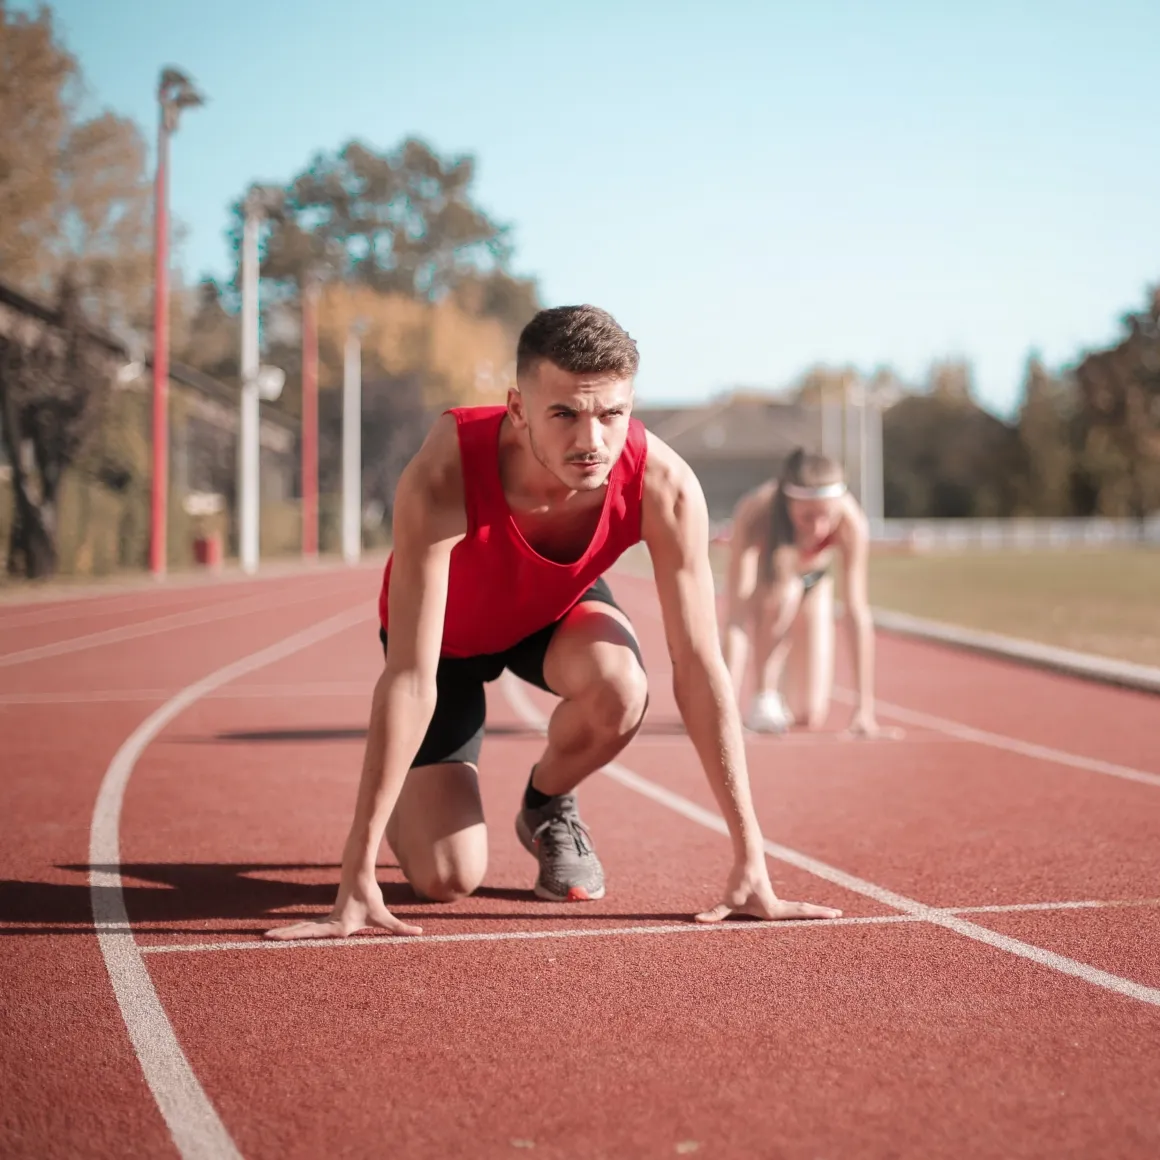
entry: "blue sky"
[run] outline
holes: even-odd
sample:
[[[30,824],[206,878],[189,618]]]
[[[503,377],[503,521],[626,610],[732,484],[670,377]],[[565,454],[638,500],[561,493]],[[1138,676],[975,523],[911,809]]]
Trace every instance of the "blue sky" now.
[[[1032,347],[1055,366],[1115,336],[1121,312],[1141,305],[1146,286],[1160,280],[1160,126],[1154,89],[1160,6],[1155,0],[975,0],[971,3],[880,0],[588,0],[582,5],[526,0],[62,0],[52,5],[67,44],[81,59],[94,103],[134,117],[153,136],[156,75],[169,62],[190,72],[212,103],[187,116],[174,143],[172,207],[190,230],[182,257],[187,276],[227,273],[226,208],[252,180],[289,179],[316,153],[357,137],[380,149],[416,133],[442,153],[474,152],[479,160],[477,199],[495,218],[513,224],[517,272],[536,275],[546,303],[591,301],[611,309],[641,343],[641,400],[696,399],[735,385],[782,387],[815,361],[891,364],[917,378],[933,358],[954,354],[972,359],[982,400],[1000,411],[1012,406]]]

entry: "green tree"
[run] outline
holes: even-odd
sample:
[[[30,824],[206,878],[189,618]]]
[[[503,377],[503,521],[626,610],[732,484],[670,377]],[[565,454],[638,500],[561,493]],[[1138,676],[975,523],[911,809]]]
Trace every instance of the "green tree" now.
[[[973,402],[970,366],[959,360],[950,360],[933,365],[923,392],[907,395],[883,413],[884,502],[888,518],[951,518],[1008,516],[1015,508],[1019,460],[1018,438],[1015,430]]]
[[[35,578],[51,575],[57,567],[58,500],[63,476],[94,431],[118,361],[86,323],[78,290],[66,280],[62,286],[58,308],[51,321],[39,327],[35,340],[22,335],[0,335],[0,429],[12,473],[14,512],[7,562],[9,571]]]
[[[1018,489],[1018,508],[1023,514],[1048,517],[1066,516],[1071,512],[1074,457],[1071,442],[1072,401],[1064,383],[1050,374],[1038,355],[1034,353],[1028,357],[1017,424],[1017,431],[1022,460]]]
[[[1077,428],[1079,489],[1099,515],[1143,518],[1160,507],[1160,288],[1155,289],[1145,309],[1124,316],[1125,337],[1114,347],[1087,354],[1075,369],[1078,398]]]
[[[0,0],[0,266],[6,278],[35,290],[43,274],[43,240],[54,232],[53,218],[58,197],[58,163],[75,103],[77,68],[75,59],[55,41],[51,16],[44,8],[34,16],[10,10],[4,0]]]
[[[82,117],[81,75],[75,58],[58,39],[49,9],[18,13],[0,0],[0,268],[7,283],[42,302],[57,298],[58,308],[44,310],[45,318],[9,328],[0,346],[0,423],[13,478],[14,515],[8,553],[8,569],[43,576],[57,567],[57,506],[62,476],[77,461],[99,418],[118,359],[94,328],[121,330],[147,325],[151,294],[151,211],[144,142],[133,123],[108,113]]]
[[[341,379],[342,351],[347,326],[358,318],[366,325],[363,353],[366,440],[383,462],[367,481],[368,491],[388,510],[399,468],[421,440],[435,408],[450,403],[500,397],[519,331],[540,306],[535,281],[513,274],[510,228],[493,220],[474,200],[475,159],[469,156],[442,157],[423,142],[411,137],[382,154],[355,140],[335,152],[322,152],[284,186],[251,187],[263,204],[260,238],[264,360],[283,368],[288,379],[278,406],[292,415],[301,413],[301,303],[306,280],[316,278],[322,284],[320,326],[320,485],[324,492],[332,478],[331,453],[337,454],[339,414],[325,389]],[[180,358],[225,381],[236,381],[240,269],[228,286],[203,282]],[[239,258],[246,197],[234,204],[230,235]]]
[[[151,287],[150,184],[145,169],[146,149],[134,123],[106,112],[85,120],[81,115],[81,75],[75,58],[56,37],[51,12],[43,7],[33,15],[13,11],[0,0],[0,267],[6,280],[28,293],[49,298],[66,275],[82,301],[90,323],[105,326],[143,325],[147,320]]]
[[[333,153],[321,153],[283,188],[266,190],[275,201],[265,234],[262,275],[273,296],[297,299],[303,280],[310,271],[324,273],[328,280],[364,285],[383,293],[395,293],[435,302],[452,293],[459,295],[466,310],[503,320],[508,327],[519,330],[538,306],[535,283],[512,275],[510,227],[493,221],[472,199],[476,164],[472,156],[441,157],[422,141],[409,137],[393,150],[380,153],[355,140]],[[232,236],[236,247],[240,244],[244,197],[234,206]]]

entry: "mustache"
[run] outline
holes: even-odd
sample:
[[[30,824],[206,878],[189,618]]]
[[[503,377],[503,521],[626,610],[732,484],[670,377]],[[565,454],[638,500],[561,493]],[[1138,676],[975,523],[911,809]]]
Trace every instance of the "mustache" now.
[[[608,462],[608,458],[604,456],[598,456],[579,454],[581,455],[571,455],[566,457],[566,462],[571,464],[588,465],[600,465]]]

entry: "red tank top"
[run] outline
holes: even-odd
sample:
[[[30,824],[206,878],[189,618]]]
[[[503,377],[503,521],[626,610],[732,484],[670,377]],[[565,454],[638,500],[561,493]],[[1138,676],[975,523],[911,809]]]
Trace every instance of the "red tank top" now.
[[[557,563],[538,554],[518,530],[503,491],[498,458],[500,427],[507,409],[501,406],[455,408],[448,412],[456,418],[464,482],[467,524],[466,537],[452,549],[441,656],[464,657],[501,652],[565,615],[586,591],[628,548],[640,541],[644,475],[647,453],[646,430],[639,420],[631,419],[626,444],[610,475],[599,522],[586,550],[574,563]],[[388,596],[392,559],[387,560],[379,602],[380,623],[388,629]]]

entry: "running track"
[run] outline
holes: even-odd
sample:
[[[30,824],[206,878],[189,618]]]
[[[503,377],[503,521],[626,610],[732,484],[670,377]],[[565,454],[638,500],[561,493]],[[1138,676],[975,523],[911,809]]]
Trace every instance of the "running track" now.
[[[492,831],[491,871],[478,897],[449,907],[418,904],[383,851],[387,903],[426,927],[422,940],[361,939],[315,947],[261,942],[268,925],[328,911],[357,778],[370,689],[381,660],[373,624],[378,568],[331,572],[0,606],[0,919],[2,1154],[7,1157],[761,1157],[1157,1157],[1160,1141],[1160,700],[910,641],[880,640],[882,717],[907,729],[902,741],[854,742],[831,735],[748,739],[752,778],[779,894],[840,906],[846,917],[831,923],[692,925],[690,915],[716,901],[729,860],[710,794],[674,709],[656,605],[648,582],[625,575],[615,584],[641,635],[654,686],[649,720],[619,764],[583,787],[581,801],[609,874],[609,897],[581,907],[532,900],[533,863],[517,844],[511,822],[551,699],[505,678],[493,688],[482,784]]]

